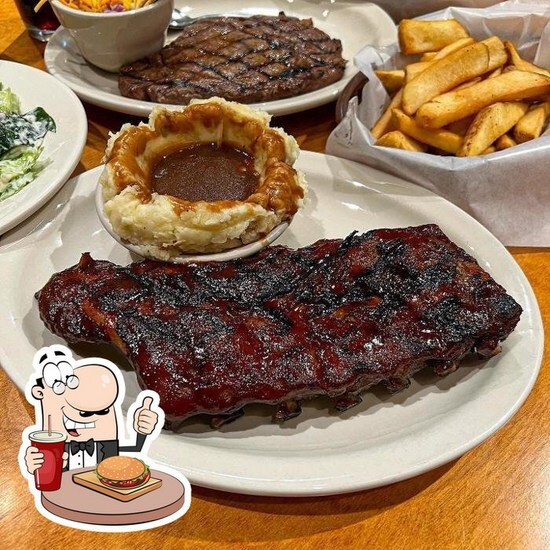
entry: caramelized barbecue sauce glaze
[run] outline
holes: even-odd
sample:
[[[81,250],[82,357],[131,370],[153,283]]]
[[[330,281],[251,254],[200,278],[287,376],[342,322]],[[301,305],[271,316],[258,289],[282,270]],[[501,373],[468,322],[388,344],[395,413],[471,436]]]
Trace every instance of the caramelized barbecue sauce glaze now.
[[[468,351],[489,352],[514,329],[522,309],[468,254],[448,240],[435,225],[400,229],[382,229],[340,240],[323,240],[295,251],[281,246],[268,247],[252,257],[228,262],[203,262],[180,265],[145,261],[122,267],[83,255],[79,265],[54,275],[38,295],[40,315],[48,329],[71,342],[111,342],[124,352],[136,369],[141,386],[158,391],[167,419],[176,421],[198,413],[230,414],[249,402],[277,403],[320,395],[334,396],[336,409],[343,410],[361,401],[357,393],[383,380],[391,391],[404,388],[409,377],[422,367],[432,367],[438,375],[452,371]]]
[[[255,171],[253,157],[241,150],[225,144],[218,145],[214,143],[197,143],[163,154],[156,162],[151,173],[151,190],[160,194],[168,195],[188,201],[245,200],[257,190],[259,183],[259,176]]]

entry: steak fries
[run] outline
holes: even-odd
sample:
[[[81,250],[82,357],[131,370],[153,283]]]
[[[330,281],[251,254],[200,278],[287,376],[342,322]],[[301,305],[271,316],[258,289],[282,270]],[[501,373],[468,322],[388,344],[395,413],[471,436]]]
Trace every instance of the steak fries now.
[[[416,20],[404,19],[399,23],[398,34],[400,47],[403,53],[408,55],[413,54],[436,51],[462,38],[468,38],[468,31],[457,21],[453,19],[437,21],[422,21]]]
[[[399,26],[399,40],[402,52],[406,54],[423,54],[401,69],[375,71],[388,92],[393,96],[387,108],[371,130],[377,145],[423,152],[414,142],[430,146],[426,152],[437,154],[449,154],[466,157],[486,154],[537,138],[543,133],[549,115],[550,71],[523,60],[512,43],[495,36],[476,42],[458,22],[451,19],[442,21],[423,21],[403,20]],[[387,138],[386,133],[397,131],[415,141],[408,141],[396,135]]]
[[[550,77],[518,70],[505,73],[490,79],[485,80],[465,89],[446,93],[437,97],[421,106],[416,114],[419,124],[427,128],[441,128],[450,123],[475,113],[496,102],[530,99],[536,98],[550,92]]]

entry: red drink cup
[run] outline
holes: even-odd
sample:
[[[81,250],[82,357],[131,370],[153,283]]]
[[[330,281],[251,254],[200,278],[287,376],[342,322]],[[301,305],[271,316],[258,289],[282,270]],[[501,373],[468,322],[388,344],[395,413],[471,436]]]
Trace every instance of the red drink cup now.
[[[59,22],[54,13],[51,6],[48,2],[42,6],[38,12],[34,12],[34,7],[38,4],[39,0],[15,0],[16,6],[22,19],[26,26],[28,31],[33,38],[42,41],[47,41],[54,32],[59,26]]]
[[[60,489],[63,464],[63,457],[65,442],[67,435],[60,432],[52,431],[50,436],[46,430],[32,432],[29,436],[32,446],[38,448],[44,455],[44,462],[41,467],[34,471],[35,485],[37,490],[44,491],[55,491]]]

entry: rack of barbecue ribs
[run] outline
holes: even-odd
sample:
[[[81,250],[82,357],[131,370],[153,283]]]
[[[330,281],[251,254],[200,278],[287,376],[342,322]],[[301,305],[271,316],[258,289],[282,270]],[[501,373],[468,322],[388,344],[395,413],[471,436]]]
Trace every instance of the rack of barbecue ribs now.
[[[83,254],[77,265],[54,275],[37,295],[40,315],[49,330],[71,342],[110,342],[125,354],[136,371],[140,386],[157,391],[169,424],[205,412],[216,427],[241,415],[244,404],[261,402],[276,405],[273,419],[278,422],[300,414],[300,401],[324,394],[333,398],[336,410],[344,410],[360,403],[360,392],[382,381],[391,392],[406,387],[412,374],[427,366],[440,376],[453,371],[469,351],[486,358],[500,351],[499,343],[515,329],[522,308],[475,260],[447,238],[436,225],[398,229],[380,229],[342,239],[322,240],[298,250],[272,245],[253,257],[225,262],[172,264],[143,261],[124,267]]]

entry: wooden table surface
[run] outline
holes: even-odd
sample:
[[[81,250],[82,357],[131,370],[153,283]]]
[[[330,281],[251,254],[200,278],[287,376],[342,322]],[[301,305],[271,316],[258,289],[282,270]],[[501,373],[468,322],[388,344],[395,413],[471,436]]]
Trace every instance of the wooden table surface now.
[[[454,549],[465,548],[488,549],[550,549],[550,398],[550,359],[546,352],[539,379],[525,404],[507,425],[477,448],[455,461],[423,475],[383,488],[340,496],[293,499],[244,496],[194,487],[191,509],[186,516],[171,525],[137,533],[119,534],[85,533],[56,525],[43,518],[34,508],[32,498],[18,469],[17,456],[23,428],[33,423],[32,410],[16,387],[0,368],[0,546],[4,548],[116,548],[128,546],[139,548],[287,548]],[[0,0],[0,58],[43,68],[43,45],[30,39],[24,29],[12,0]],[[304,150],[323,151],[328,134],[334,126],[334,104],[277,120],[276,124],[295,136]],[[550,249],[513,248],[511,252],[528,277],[539,301],[547,333],[550,325]],[[137,119],[85,105],[89,123],[89,135],[84,153],[74,175],[99,165],[108,131],[118,130],[122,123]],[[10,291],[0,286],[0,292]]]

